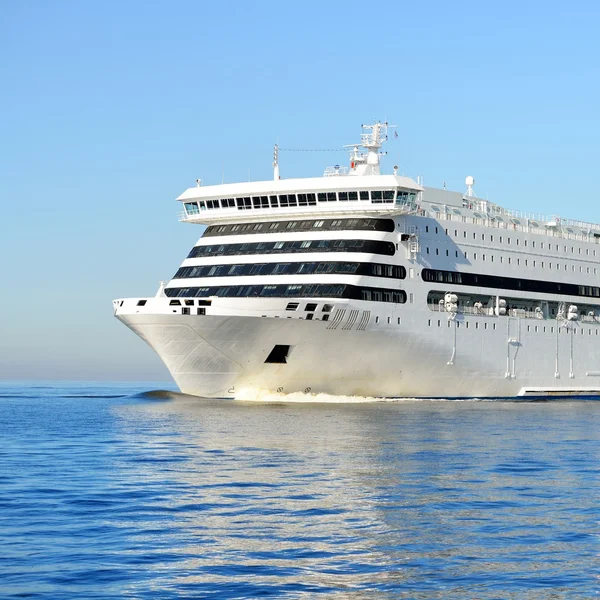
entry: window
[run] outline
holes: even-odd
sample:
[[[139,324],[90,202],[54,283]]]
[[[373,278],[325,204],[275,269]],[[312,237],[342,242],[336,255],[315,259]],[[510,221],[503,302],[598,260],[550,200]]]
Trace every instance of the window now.
[[[140,300],[137,302],[137,306],[145,306],[147,302],[147,300]]]
[[[227,256],[261,254],[295,253],[316,251],[321,252],[362,252],[392,256],[396,253],[395,245],[391,242],[387,242],[376,240],[344,239],[336,240],[311,240],[276,242],[259,242],[239,244],[226,244],[202,245],[194,247],[187,258],[197,258],[209,256]]]
[[[433,282],[444,282],[483,288],[516,290],[552,294],[575,296],[600,297],[600,287],[592,286],[581,286],[553,281],[537,280],[497,276],[485,274],[465,273],[427,269],[422,269],[422,277],[424,281]]]

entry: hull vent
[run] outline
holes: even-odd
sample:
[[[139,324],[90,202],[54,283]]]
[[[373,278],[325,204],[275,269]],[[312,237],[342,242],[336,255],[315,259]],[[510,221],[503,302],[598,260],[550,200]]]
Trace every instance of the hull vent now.
[[[370,318],[370,311],[364,311],[362,315],[361,319],[357,327],[357,330],[366,330],[366,328],[369,322]]]

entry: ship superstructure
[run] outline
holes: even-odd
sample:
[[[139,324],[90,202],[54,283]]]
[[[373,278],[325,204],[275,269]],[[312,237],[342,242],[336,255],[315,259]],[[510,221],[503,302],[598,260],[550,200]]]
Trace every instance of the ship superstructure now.
[[[558,217],[519,213],[475,196],[473,177],[467,177],[465,193],[425,187],[410,178],[380,172],[380,150],[388,135],[387,123],[364,126],[360,144],[352,147],[349,167],[329,167],[321,178],[280,179],[277,146],[275,151],[274,180],[205,186],[199,182],[176,199],[182,203],[181,221],[208,226],[172,279],[153,297],[114,300],[115,315],[143,339],[158,353],[183,392],[203,396],[233,398],[255,391],[297,392],[392,397],[505,397],[535,395],[588,395],[600,392],[600,226]]]

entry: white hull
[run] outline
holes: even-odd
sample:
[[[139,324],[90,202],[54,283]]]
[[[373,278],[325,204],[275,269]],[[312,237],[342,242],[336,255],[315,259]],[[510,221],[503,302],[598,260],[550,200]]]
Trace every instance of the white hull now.
[[[474,196],[472,177],[466,177],[467,194],[426,188],[408,178],[379,172],[380,149],[389,125],[377,123],[363,128],[360,144],[367,153],[352,149],[350,169],[328,168],[323,177],[283,180],[279,177],[276,146],[274,180],[189,188],[179,198],[183,205],[182,221],[209,225],[168,284],[161,287],[155,298],[114,300],[114,314],[156,350],[183,392],[202,396],[236,398],[270,392],[386,397],[496,398],[557,395],[594,395],[600,392],[600,225],[558,217],[520,213]]]
[[[168,368],[182,392],[205,397],[239,398],[259,391],[385,397],[514,397],[528,395],[590,395],[600,391],[600,359],[596,327],[577,323],[574,328],[543,332],[542,324],[525,319],[460,316],[456,324],[445,315],[403,307],[402,325],[393,317],[382,317],[383,324],[372,324],[366,331],[356,331],[356,325],[344,330],[345,318],[335,326],[331,322],[237,316],[210,316],[150,314],[118,314],[119,318],[155,350]],[[287,364],[269,364],[264,361],[277,343],[291,346]]]

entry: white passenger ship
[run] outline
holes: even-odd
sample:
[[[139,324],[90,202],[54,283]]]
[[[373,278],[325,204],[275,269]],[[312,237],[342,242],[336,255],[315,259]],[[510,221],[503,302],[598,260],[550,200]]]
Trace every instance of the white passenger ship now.
[[[387,123],[364,126],[360,144],[352,148],[349,168],[329,167],[321,178],[280,179],[276,146],[273,181],[190,187],[178,199],[182,204],[181,221],[208,226],[170,282],[153,297],[114,300],[114,314],[156,351],[183,392],[200,396],[232,398],[256,391],[320,393],[384,397],[499,397],[596,394],[600,389],[600,225],[512,211],[473,195],[473,179],[468,176],[466,193],[429,188],[401,175],[380,173],[380,149],[387,136]]]

